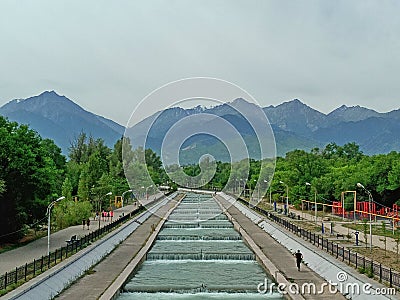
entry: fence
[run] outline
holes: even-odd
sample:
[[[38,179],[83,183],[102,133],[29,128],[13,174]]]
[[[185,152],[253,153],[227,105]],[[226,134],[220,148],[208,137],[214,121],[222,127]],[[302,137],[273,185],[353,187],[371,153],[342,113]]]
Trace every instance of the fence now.
[[[267,217],[271,220],[297,235],[305,239],[316,246],[326,251],[333,256],[354,267],[357,269],[361,268],[364,270],[368,270],[375,276],[379,278],[379,281],[385,281],[389,283],[390,287],[400,288],[400,274],[390,268],[384,266],[380,263],[374,261],[348,249],[337,244],[320,235],[304,229],[294,224],[289,221],[263,209],[256,206],[253,209]],[[238,200],[247,206],[250,203],[240,198]]]
[[[59,248],[52,252],[48,255],[35,259],[31,262],[16,268],[0,276],[0,290],[4,290],[11,285],[16,284],[20,281],[26,281],[47,270],[63,260],[87,246],[91,242],[96,240],[105,234],[111,231],[116,227],[123,223],[138,213],[145,210],[143,206],[141,206],[131,212],[102,227],[67,245]]]

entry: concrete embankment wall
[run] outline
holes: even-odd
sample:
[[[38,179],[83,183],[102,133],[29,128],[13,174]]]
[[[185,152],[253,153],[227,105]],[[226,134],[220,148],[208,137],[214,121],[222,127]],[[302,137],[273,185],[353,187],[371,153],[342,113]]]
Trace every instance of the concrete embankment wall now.
[[[273,278],[277,281],[278,279],[277,277],[279,273],[279,282],[287,285],[288,287],[290,284],[290,282],[272,262],[263,252],[260,248],[242,226],[228,211],[229,206],[226,201],[222,198],[218,196],[214,197],[214,198],[220,206],[222,210],[227,216],[229,220],[233,223],[235,229],[242,237],[245,242],[255,254],[257,258],[257,260],[266,272]],[[306,299],[302,295],[298,294],[292,295],[286,295],[286,298],[296,300],[301,300]]]
[[[178,195],[175,203],[169,203],[171,204],[152,233],[148,239],[146,243],[139,252],[127,266],[114,281],[101,296],[100,300],[116,299],[119,295],[123,286],[133,277],[136,271],[140,266],[146,259],[146,253],[150,250],[156,239],[156,238],[165,222],[173,211],[184,197],[183,195]]]

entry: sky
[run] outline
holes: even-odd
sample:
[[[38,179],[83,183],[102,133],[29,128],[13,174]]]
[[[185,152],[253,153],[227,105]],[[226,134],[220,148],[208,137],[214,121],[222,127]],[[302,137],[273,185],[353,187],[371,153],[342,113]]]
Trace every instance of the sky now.
[[[52,90],[71,99],[86,109],[125,125],[139,102],[154,90],[170,82],[190,77],[213,77],[232,82],[247,91],[263,106],[276,105],[296,98],[321,112],[328,113],[343,104],[348,106],[359,105],[384,112],[400,108],[400,17],[400,0],[309,1],[269,0],[252,1],[226,0],[179,1],[137,0],[133,1],[71,0],[60,1],[50,0],[0,0],[0,106],[11,100],[37,95],[46,90]],[[143,115],[155,113],[155,108],[150,105]]]

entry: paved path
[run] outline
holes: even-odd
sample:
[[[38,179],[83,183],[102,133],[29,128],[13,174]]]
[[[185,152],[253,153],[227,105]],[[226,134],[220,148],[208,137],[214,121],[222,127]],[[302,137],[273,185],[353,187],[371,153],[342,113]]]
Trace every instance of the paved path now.
[[[43,256],[47,256],[47,235],[26,245],[0,254],[0,275],[23,265]],[[72,235],[83,236],[99,228],[99,222],[91,219],[90,230],[85,227],[84,230],[82,225],[72,226],[51,234],[50,239],[50,253],[61,247],[66,245],[66,241],[70,239]],[[114,219],[119,217],[120,215],[129,213],[137,208],[136,204],[133,204],[114,210]],[[161,195],[161,194],[151,195],[148,200],[138,200],[141,204],[145,205]],[[101,227],[110,223],[101,220],[100,223]]]
[[[77,299],[94,300],[99,298],[116,279],[135,256],[146,243],[147,240],[152,233],[154,229],[161,220],[160,216],[164,216],[172,207],[176,205],[176,201],[171,201],[166,205],[162,206],[157,212],[150,217],[141,225],[123,242],[101,262],[95,266],[89,274],[79,279],[66,290],[59,295],[56,299]]]
[[[250,234],[255,243],[260,247],[262,251],[276,267],[289,281],[297,283],[299,285],[312,282],[317,286],[322,286],[322,284],[327,282],[323,278],[303,264],[300,272],[298,271],[295,263],[295,259],[292,253],[291,253],[268,234],[261,228],[254,223],[234,206],[223,198],[219,196],[216,197],[224,207],[228,207],[227,211],[241,226],[246,232]],[[345,299],[340,293],[334,294],[328,293],[327,288],[325,293],[316,295],[308,294],[301,295],[306,299]]]

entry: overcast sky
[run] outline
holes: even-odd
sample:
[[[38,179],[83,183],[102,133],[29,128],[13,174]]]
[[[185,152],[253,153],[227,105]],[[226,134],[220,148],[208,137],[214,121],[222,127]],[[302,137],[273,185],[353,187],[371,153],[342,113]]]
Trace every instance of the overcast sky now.
[[[68,97],[86,109],[125,125],[136,105],[149,93],[168,82],[184,78],[202,76],[220,78],[234,83],[245,89],[263,106],[275,105],[296,98],[314,108],[326,113],[343,104],[364,106],[383,112],[400,108],[400,1],[375,0],[345,1],[237,1],[233,0],[221,1],[148,1],[99,1],[54,1],[28,1],[0,0],[0,106],[12,99],[30,97],[49,89]]]

